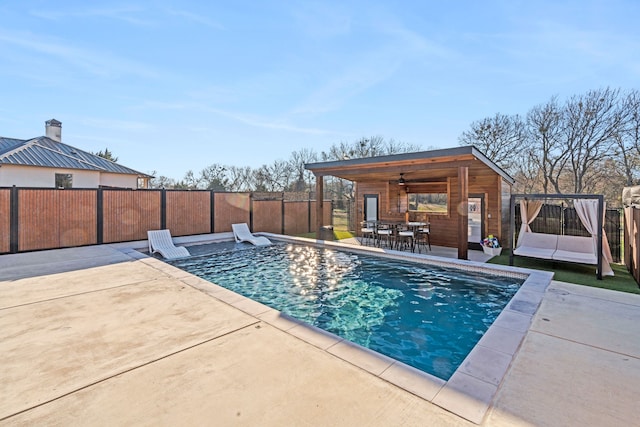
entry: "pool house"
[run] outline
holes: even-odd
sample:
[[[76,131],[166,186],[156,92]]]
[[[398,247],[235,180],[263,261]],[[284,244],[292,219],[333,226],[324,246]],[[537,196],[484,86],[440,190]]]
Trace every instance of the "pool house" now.
[[[469,247],[479,246],[480,240],[488,235],[495,235],[506,246],[509,234],[509,206],[511,190],[515,180],[472,145],[454,148],[307,164],[306,168],[315,174],[316,180],[316,194],[324,194],[324,177],[331,176],[354,182],[354,190],[357,222],[403,222],[417,221],[429,223],[431,244],[441,246],[458,248],[458,259],[467,259]],[[322,215],[316,214],[318,231],[324,226]],[[323,212],[323,204],[321,200],[316,206],[318,213]]]

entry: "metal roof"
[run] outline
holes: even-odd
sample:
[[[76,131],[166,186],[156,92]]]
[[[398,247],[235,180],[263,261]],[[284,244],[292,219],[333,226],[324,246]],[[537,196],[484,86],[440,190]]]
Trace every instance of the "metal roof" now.
[[[111,161],[44,136],[26,140],[0,137],[0,164],[4,164],[58,168],[78,169],[123,174],[128,174],[146,177],[150,177],[150,175],[134,170]]]

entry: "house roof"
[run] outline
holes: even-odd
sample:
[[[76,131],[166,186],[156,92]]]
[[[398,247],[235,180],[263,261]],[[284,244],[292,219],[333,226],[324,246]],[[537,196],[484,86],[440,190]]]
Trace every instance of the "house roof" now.
[[[464,146],[453,148],[371,157],[305,164],[305,168],[320,176],[334,176],[353,181],[389,181],[398,179],[401,172],[407,180],[426,180],[442,178],[451,175],[453,170],[460,166],[468,166],[472,170],[479,168],[490,169],[512,185],[516,182],[513,178],[488,158],[474,146]]]
[[[150,177],[150,175],[142,173],[119,164],[44,136],[40,136],[29,140],[0,137],[0,164],[59,168],[78,169],[123,174],[130,174],[145,177]]]

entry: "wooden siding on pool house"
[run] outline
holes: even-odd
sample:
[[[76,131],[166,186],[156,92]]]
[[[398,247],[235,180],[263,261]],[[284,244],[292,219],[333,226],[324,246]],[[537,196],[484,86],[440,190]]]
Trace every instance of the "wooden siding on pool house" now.
[[[304,166],[316,176],[316,194],[323,194],[325,176],[333,176],[354,182],[358,223],[365,220],[365,196],[377,198],[377,219],[384,221],[422,220],[430,222],[431,244],[458,248],[458,259],[467,259],[469,222],[467,213],[470,197],[483,200],[481,237],[491,234],[497,237],[503,245],[508,244],[510,195],[514,179],[473,146],[455,148],[337,161],[313,163]],[[446,213],[427,213],[416,210],[409,210],[409,200],[410,194],[447,193]],[[318,215],[317,230],[323,227],[322,216]],[[401,179],[404,185],[398,185]],[[318,210],[323,207],[318,203]]]

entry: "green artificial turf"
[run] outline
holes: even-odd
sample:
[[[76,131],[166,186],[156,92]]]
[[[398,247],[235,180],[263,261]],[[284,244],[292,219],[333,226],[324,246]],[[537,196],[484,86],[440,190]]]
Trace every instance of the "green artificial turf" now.
[[[640,294],[640,288],[631,275],[627,270],[625,265],[615,264],[610,264],[615,274],[613,277],[609,276],[604,276],[602,280],[597,280],[595,272],[595,266],[561,262],[556,262],[516,256],[514,259],[514,266],[539,270],[549,271],[554,273],[554,280],[631,293]],[[492,258],[488,263],[503,265],[509,265],[509,251],[505,250],[502,255]]]
[[[295,235],[295,237],[300,237],[304,238],[315,239],[316,237],[316,233],[314,232],[310,233],[306,233],[300,234]]]
[[[338,231],[334,230],[334,238],[337,240],[352,238],[356,236],[352,233],[348,231]]]
[[[353,233],[346,231],[333,230],[333,239],[335,240],[339,240],[351,238],[356,237]],[[313,232],[312,233],[308,233],[300,234],[296,235],[296,237],[301,237],[305,238],[316,239],[316,234],[317,233]]]

